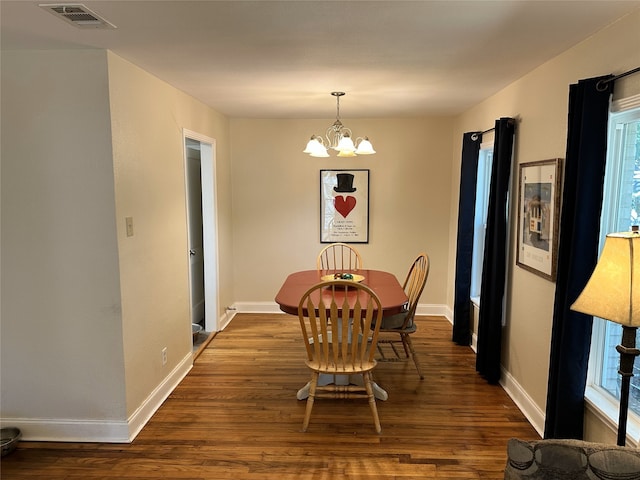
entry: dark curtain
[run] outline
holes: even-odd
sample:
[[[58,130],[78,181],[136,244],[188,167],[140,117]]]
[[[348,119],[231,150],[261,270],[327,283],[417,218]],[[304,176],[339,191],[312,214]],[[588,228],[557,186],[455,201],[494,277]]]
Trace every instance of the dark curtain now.
[[[455,286],[454,297],[453,326],[453,341],[460,345],[470,345],[471,340],[470,325],[470,300],[475,210],[477,181],[478,158],[482,136],[481,132],[469,132],[464,134],[463,138],[459,202]]]
[[[501,118],[495,122],[495,137],[486,230],[478,329],[476,369],[489,383],[498,383],[500,375],[502,324],[508,248],[508,196],[511,172],[515,120],[511,118]]]
[[[568,133],[559,242],[556,286],[552,330],[550,361],[545,427],[545,438],[583,438],[584,397],[591,337],[592,317],[569,309],[586,284],[597,262],[606,152],[609,99],[614,82],[607,83],[598,88],[598,82],[612,76],[583,80],[569,87]]]

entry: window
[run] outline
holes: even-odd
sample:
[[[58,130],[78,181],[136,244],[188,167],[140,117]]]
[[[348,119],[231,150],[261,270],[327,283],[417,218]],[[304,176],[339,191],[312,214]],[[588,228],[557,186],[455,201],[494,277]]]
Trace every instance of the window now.
[[[614,107],[609,119],[609,132],[604,194],[602,211],[600,249],[603,247],[606,234],[612,232],[629,231],[632,225],[640,225],[640,95],[624,102],[627,107],[623,109]],[[618,373],[620,357],[615,347],[621,343],[622,329],[620,325],[601,319],[594,319],[594,324],[590,360],[587,399],[614,421],[617,421],[621,377]],[[629,411],[640,416],[640,365],[636,362],[630,390]],[[640,345],[640,334],[635,341]],[[628,431],[636,437],[633,433],[630,425]],[[630,424],[635,419],[629,418]]]
[[[482,276],[482,272],[484,251],[484,244],[486,229],[487,215],[491,176],[493,149],[493,143],[481,143],[478,162],[475,212],[474,221],[474,230],[471,285],[471,298],[475,303],[479,305]]]

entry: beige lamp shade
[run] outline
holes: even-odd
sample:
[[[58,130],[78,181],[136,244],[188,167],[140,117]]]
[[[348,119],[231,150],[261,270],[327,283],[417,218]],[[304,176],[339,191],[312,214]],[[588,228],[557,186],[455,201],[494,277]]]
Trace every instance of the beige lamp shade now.
[[[606,319],[624,325],[634,327],[640,326],[640,234],[636,232],[609,233],[606,238],[602,254],[585,288],[571,307],[572,310]]]

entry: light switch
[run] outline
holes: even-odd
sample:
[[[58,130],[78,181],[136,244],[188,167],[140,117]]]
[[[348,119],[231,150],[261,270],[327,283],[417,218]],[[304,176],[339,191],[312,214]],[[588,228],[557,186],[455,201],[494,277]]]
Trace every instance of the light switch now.
[[[133,231],[133,217],[127,217],[125,218],[126,224],[126,236],[129,237],[133,236],[134,232]]]

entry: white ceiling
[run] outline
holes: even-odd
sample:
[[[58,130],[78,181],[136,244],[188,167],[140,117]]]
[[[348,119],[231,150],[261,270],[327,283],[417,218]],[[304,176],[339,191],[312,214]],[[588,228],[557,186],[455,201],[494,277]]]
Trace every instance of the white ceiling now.
[[[88,1],[80,2],[118,27],[112,30],[80,29],[57,18],[37,5],[54,1],[0,1],[1,49],[47,49],[106,48],[228,116],[266,118],[334,118],[336,102],[329,92],[339,90],[347,93],[340,103],[342,117],[399,117],[458,113],[475,104],[619,18],[640,7],[640,0],[556,0],[338,1],[168,1]]]

